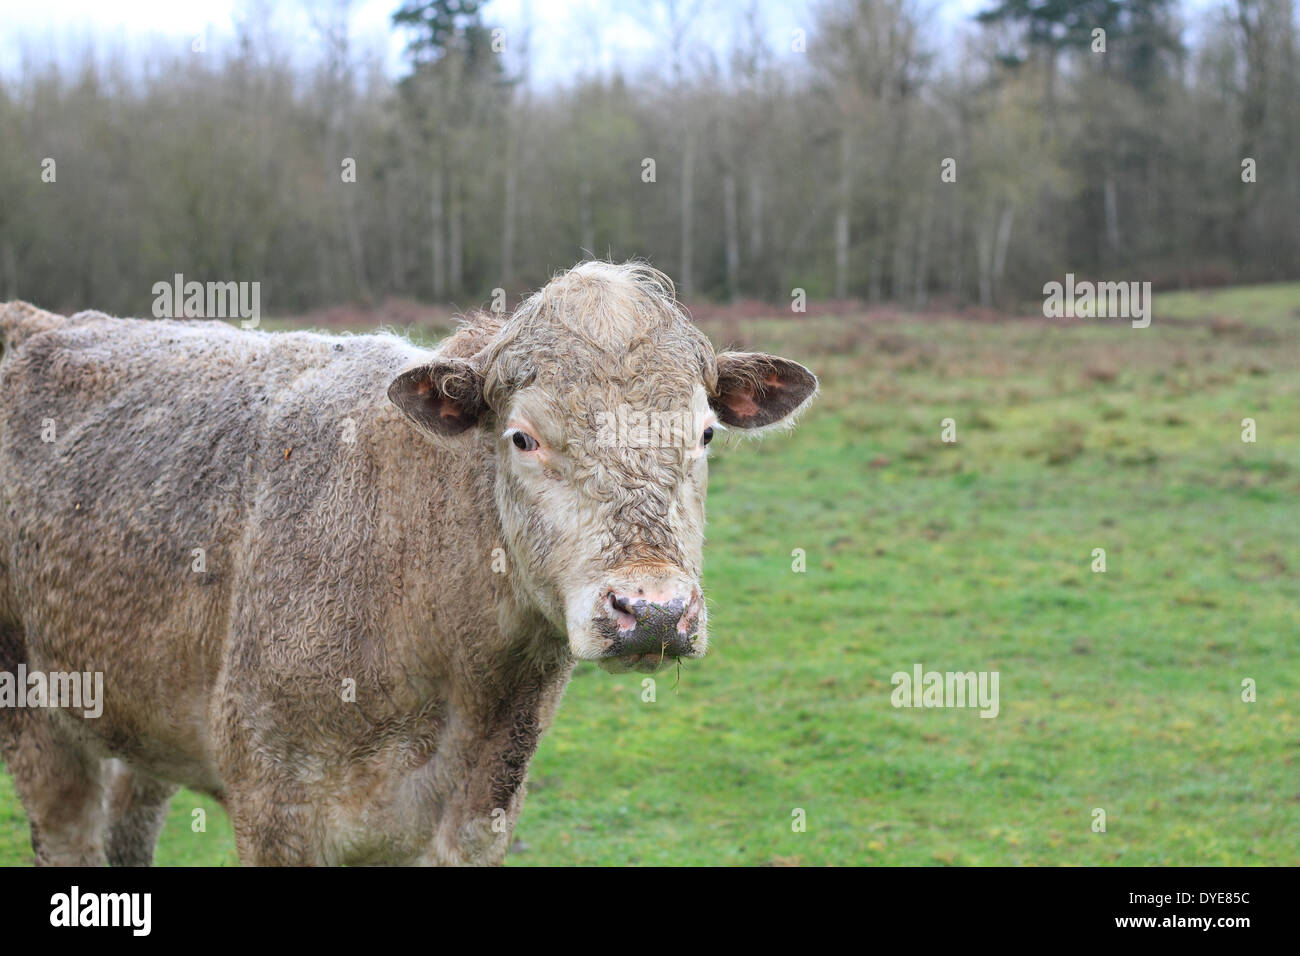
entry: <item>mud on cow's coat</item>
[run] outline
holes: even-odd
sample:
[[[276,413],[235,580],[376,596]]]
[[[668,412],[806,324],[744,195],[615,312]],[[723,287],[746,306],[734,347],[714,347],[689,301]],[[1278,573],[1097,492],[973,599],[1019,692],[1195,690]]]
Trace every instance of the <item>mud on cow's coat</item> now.
[[[181,784],[215,795],[227,808],[245,864],[496,863],[504,858],[523,799],[527,768],[577,659],[600,660],[606,668],[651,670],[674,658],[702,656],[709,638],[700,584],[708,442],[718,427],[756,431],[787,426],[816,394],[816,377],[793,361],[756,353],[717,353],[676,304],[670,281],[645,265],[586,262],[557,277],[508,316],[474,315],[433,351],[388,334],[348,336],[247,331],[220,322],[118,319],[89,311],[65,318],[16,301],[0,308],[0,671],[103,674],[100,716],[59,708],[0,708],[0,747],[28,814],[38,863],[149,863],[171,793]],[[630,418],[665,419],[672,430],[608,429]]]

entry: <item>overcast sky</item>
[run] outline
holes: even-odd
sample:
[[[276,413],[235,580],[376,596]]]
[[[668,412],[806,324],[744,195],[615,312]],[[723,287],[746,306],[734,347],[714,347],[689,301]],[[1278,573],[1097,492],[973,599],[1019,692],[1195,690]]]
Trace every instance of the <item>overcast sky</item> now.
[[[184,50],[202,32],[214,49],[231,36],[236,19],[264,9],[283,36],[302,38],[304,51],[311,55],[309,4],[320,0],[111,0],[0,0],[0,70],[8,74],[17,65],[24,49],[69,59],[92,42],[97,49],[123,48],[138,54],[162,44]],[[483,11],[486,22],[505,28],[507,44],[531,22],[531,57],[535,82],[544,85],[566,79],[581,70],[621,63],[635,68],[663,48],[664,29],[646,10],[656,5],[640,0],[490,0]],[[381,52],[391,72],[400,72],[403,40],[390,26],[390,16],[401,0],[354,0],[353,35],[357,47]],[[693,35],[721,52],[728,45],[736,10],[746,8],[749,0],[702,0]],[[787,49],[793,29],[808,26],[808,0],[759,0],[770,43]],[[931,0],[945,31],[953,30],[992,0]]]

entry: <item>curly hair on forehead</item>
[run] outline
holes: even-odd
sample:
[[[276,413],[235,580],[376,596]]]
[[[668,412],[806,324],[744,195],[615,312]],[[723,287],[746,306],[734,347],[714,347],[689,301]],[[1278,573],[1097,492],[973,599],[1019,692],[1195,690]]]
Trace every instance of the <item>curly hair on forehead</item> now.
[[[478,310],[462,315],[455,331],[438,345],[438,352],[442,357],[472,359],[492,342],[500,332],[503,321],[502,316],[486,311]]]
[[[458,349],[481,343],[473,359],[483,371],[489,405],[500,408],[511,393],[533,381],[544,367],[574,370],[576,364],[586,374],[615,376],[627,368],[627,358],[633,353],[662,355],[664,369],[691,368],[711,392],[717,384],[713,346],[677,302],[674,285],[668,276],[645,263],[587,261],[559,275],[524,301],[509,318],[481,317],[473,323],[478,335],[468,334]]]

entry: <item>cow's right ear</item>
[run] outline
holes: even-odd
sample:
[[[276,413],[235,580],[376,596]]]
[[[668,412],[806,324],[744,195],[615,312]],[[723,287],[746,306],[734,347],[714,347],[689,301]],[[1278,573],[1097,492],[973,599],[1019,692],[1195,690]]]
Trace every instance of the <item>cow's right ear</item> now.
[[[483,394],[484,382],[482,376],[468,361],[449,357],[403,372],[390,384],[388,397],[419,429],[435,436],[457,435],[478,424],[487,409]]]

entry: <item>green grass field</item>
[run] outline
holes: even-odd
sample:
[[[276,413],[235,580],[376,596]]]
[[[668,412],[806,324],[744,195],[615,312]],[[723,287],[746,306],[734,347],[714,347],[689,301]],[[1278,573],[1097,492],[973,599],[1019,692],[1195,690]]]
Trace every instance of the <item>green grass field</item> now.
[[[530,770],[530,792],[509,865],[620,864],[1291,864],[1300,863],[1300,552],[1300,284],[1160,295],[1148,330],[1117,320],[983,322],[900,315],[751,321],[708,328],[716,343],[766,349],[804,361],[821,375],[824,394],[796,431],[757,443],[727,441],[712,461],[706,571],[713,648],[705,659],[657,675],[656,700],[643,701],[642,674],[611,675],[582,664]],[[937,671],[998,671],[1001,714],[985,720],[975,710],[893,708],[891,675],[919,664]],[[213,802],[183,791],[175,799],[157,859],[161,865],[235,864],[230,826]],[[0,775],[0,864],[29,863],[26,823],[8,778]],[[208,810],[207,833],[190,831],[193,808]],[[955,419],[957,443],[940,441],[942,419]],[[1256,420],[1257,442],[1242,442],[1242,418]],[[1093,548],[1106,549],[1106,573],[1092,571]],[[1257,701],[1242,701],[1244,679],[1257,682]],[[1106,811],[1106,832],[1093,832],[1094,808]],[[803,549],[806,571],[792,571],[794,549]],[[806,812],[806,830],[791,827],[795,809]]]

